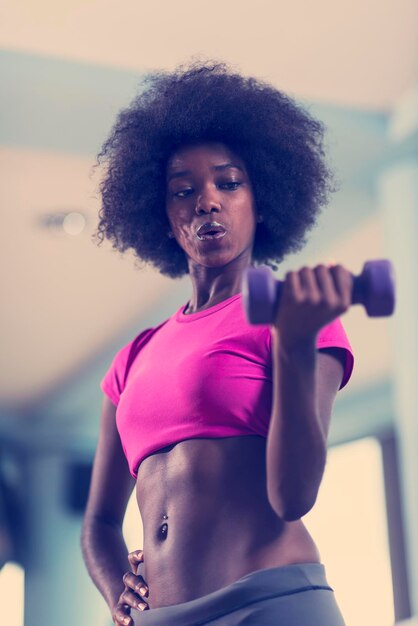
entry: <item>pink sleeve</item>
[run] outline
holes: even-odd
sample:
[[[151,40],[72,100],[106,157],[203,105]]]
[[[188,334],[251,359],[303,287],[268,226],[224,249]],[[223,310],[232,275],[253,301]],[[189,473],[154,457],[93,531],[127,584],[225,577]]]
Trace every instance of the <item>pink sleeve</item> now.
[[[110,366],[102,380],[101,379],[100,387],[105,394],[110,398],[113,403],[117,406],[119,402],[120,396],[124,388],[125,376],[126,369],[131,348],[133,342],[126,345],[117,352]]]
[[[341,389],[349,382],[354,366],[354,354],[340,318],[337,318],[329,324],[321,329],[317,337],[317,347],[318,349],[322,348],[333,347],[343,348],[345,352],[345,367],[342,381],[339,389]]]
[[[100,387],[117,407],[121,395],[125,387],[127,376],[132,363],[141,348],[149,339],[152,335],[161,325],[154,327],[146,328],[130,342],[120,349],[115,355],[109,368],[100,383]]]

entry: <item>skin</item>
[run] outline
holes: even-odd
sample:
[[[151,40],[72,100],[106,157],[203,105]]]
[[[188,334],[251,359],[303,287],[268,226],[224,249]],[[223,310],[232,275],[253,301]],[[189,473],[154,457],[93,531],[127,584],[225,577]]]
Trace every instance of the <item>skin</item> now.
[[[111,611],[116,624],[133,624],[130,615],[141,601],[146,610],[189,601],[225,587],[251,571],[294,563],[321,562],[319,551],[301,519],[289,522],[281,518],[270,504],[266,486],[266,440],[258,435],[215,439],[194,439],[182,441],[162,449],[144,459],[139,468],[135,489],[144,531],[144,548],[128,555],[131,568],[123,577],[124,589]],[[250,265],[258,214],[249,177],[243,161],[224,144],[206,143],[196,146],[184,147],[172,156],[167,167],[166,210],[172,233],[187,256],[193,291],[186,314],[202,311],[240,292],[243,272]],[[289,326],[288,350],[300,340],[293,323],[297,309],[299,329],[311,324],[311,335],[348,307],[348,272],[339,266],[333,270],[320,266],[314,270],[307,268],[286,274],[286,302],[281,311],[281,331]],[[121,526],[131,486],[122,451],[113,452],[112,464],[108,458],[104,436],[97,453],[97,470],[93,477],[87,517],[111,516],[113,524]],[[332,405],[343,375],[343,356],[338,348],[318,351],[318,403],[324,416],[324,432],[327,432]],[[195,234],[198,226],[213,219],[227,226],[227,235],[215,243],[199,241]],[[341,289],[344,305],[318,308],[318,293],[329,301],[335,299],[337,286]],[[124,485],[123,496],[111,495],[105,483],[107,478]],[[110,423],[117,409],[105,398]],[[300,297],[304,289],[311,299],[302,306]],[[213,169],[229,162],[241,168]],[[120,467],[119,474],[115,474],[115,453]],[[142,594],[138,588],[145,583],[146,593]],[[116,428],[110,436],[116,441]],[[313,316],[313,305],[318,315]],[[171,177],[185,171],[189,173]]]
[[[168,162],[167,175],[166,211],[172,230],[178,243],[187,255],[193,294],[186,313],[192,313],[206,309],[240,292],[242,274],[246,267],[251,264],[251,256],[255,234],[257,216],[251,183],[244,162],[223,144],[210,143],[183,149],[174,154]],[[228,230],[224,238],[215,242],[200,241],[195,234],[197,227],[211,220],[222,222]],[[228,163],[237,166],[218,170],[212,169]],[[185,170],[191,173],[179,176]]]

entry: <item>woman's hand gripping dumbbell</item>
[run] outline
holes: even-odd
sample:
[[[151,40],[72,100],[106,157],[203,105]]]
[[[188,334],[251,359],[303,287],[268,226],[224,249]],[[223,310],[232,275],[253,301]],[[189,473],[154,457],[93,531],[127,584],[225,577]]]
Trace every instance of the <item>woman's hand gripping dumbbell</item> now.
[[[305,266],[297,272],[288,272],[284,281],[276,280],[271,270],[266,265],[259,268],[248,268],[244,274],[242,284],[243,305],[247,319],[252,324],[271,324],[280,328],[282,322],[286,329],[286,337],[290,340],[289,333],[293,326],[301,335],[301,328],[306,335],[313,335],[322,327],[343,313],[353,304],[363,304],[369,317],[391,316],[395,307],[395,281],[393,265],[387,260],[375,260],[366,262],[360,275],[354,276],[341,265],[319,265],[312,269]],[[289,316],[299,316],[293,319],[285,319],[287,309]],[[299,306],[288,306],[293,303]]]

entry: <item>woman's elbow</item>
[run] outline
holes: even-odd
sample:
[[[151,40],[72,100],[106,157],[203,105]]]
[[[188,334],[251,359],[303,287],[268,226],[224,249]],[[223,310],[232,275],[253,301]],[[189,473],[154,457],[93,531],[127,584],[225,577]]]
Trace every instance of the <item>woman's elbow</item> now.
[[[283,520],[289,522],[296,521],[308,513],[314,506],[317,497],[303,500],[299,499],[293,499],[285,500],[281,498],[269,498],[270,505],[278,516]]]

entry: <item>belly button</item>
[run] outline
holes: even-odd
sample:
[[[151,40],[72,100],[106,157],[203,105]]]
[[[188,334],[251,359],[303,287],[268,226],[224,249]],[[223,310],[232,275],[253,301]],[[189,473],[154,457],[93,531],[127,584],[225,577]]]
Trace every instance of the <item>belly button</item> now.
[[[161,539],[166,539],[167,537],[168,529],[168,525],[169,524],[165,523],[160,527],[159,532],[159,534]]]

